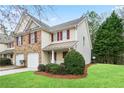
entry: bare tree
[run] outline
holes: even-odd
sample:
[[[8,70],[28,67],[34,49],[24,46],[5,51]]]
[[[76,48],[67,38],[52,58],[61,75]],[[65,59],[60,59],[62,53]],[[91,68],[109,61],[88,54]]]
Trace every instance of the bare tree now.
[[[27,5],[29,6],[21,5],[11,5],[7,6],[5,5],[1,5],[0,8],[0,24],[2,24],[6,26],[8,28],[6,28],[9,32],[10,30],[13,31],[19,20],[19,17],[20,19],[22,13],[25,12],[29,13],[36,17],[38,17],[39,20],[45,19],[43,20],[49,20],[48,18],[48,14],[51,13],[53,14],[51,15],[56,15],[54,12],[54,6],[47,6],[33,5],[31,6]]]

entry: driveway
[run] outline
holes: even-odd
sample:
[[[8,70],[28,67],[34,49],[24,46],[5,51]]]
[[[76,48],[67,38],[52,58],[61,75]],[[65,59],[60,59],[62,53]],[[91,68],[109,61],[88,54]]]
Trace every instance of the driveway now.
[[[21,68],[17,69],[5,70],[0,71],[0,76],[2,76],[12,74],[23,72],[28,71],[36,71],[36,69],[24,68]]]
[[[17,68],[16,66],[12,65],[10,66],[0,66],[0,71],[7,70],[9,70]]]

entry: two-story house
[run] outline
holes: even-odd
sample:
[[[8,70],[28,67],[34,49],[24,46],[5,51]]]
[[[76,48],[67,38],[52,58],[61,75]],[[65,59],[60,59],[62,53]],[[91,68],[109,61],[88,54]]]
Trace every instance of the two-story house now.
[[[51,27],[44,23],[40,21],[36,18],[27,13],[23,13],[23,14],[15,30],[15,32],[16,36],[14,41],[15,49],[14,54],[15,64],[18,66],[24,65],[30,68],[37,68],[37,67],[40,63],[44,64],[53,63],[59,64],[63,62],[64,62],[64,57],[66,54],[70,49],[74,49],[79,52],[81,53],[85,60],[85,63],[88,64],[91,62],[91,51],[92,47],[91,42],[88,25],[86,17],[81,17],[71,21],[54,26]],[[20,60],[24,60],[25,64],[21,64]]]
[[[8,35],[6,32],[5,27],[2,25],[0,25],[0,58],[10,58],[13,63],[14,63],[14,57],[13,59],[14,51],[14,38],[12,34]]]

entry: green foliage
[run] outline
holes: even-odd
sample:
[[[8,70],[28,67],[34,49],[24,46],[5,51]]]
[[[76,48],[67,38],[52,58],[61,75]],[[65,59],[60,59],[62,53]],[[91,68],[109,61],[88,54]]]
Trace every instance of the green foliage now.
[[[65,64],[63,63],[61,63],[59,69],[58,73],[63,75],[67,74],[66,67],[65,69]]]
[[[5,66],[12,65],[12,63],[10,59],[8,58],[0,58],[0,66]]]
[[[80,53],[74,50],[72,50],[68,52],[65,57],[64,60],[65,67],[68,74],[82,74],[85,66],[85,62],[84,59]]]
[[[47,64],[46,67],[46,71],[53,74],[58,74],[59,72],[59,68],[61,67],[57,64],[54,64],[50,63],[52,64]]]
[[[93,46],[94,46],[95,36],[96,38],[96,33],[99,27],[102,20],[100,19],[102,19],[100,15],[98,15],[95,11],[91,11],[89,12],[88,10],[86,17],[87,15],[88,20],[89,30],[91,34],[91,38]]]
[[[38,71],[43,71],[44,73],[45,69],[45,65],[43,64],[39,64],[38,69]]]
[[[117,14],[113,11],[113,12],[110,17],[107,18],[106,21],[105,20],[99,28],[97,32],[96,37],[94,51],[96,58],[97,56],[97,61],[99,57],[100,58],[99,63],[101,59],[101,62],[103,58],[104,60],[104,62],[107,63],[112,63],[117,64],[117,60],[116,60],[117,58],[116,57],[121,54],[123,53],[124,49],[124,39],[122,35],[122,33],[124,33],[122,22],[122,19],[119,18]]]

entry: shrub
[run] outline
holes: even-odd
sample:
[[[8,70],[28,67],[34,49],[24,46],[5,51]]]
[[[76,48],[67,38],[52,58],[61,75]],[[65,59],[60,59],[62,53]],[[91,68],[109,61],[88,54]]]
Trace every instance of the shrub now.
[[[50,70],[50,73],[55,74],[59,74],[59,70],[60,66],[57,64],[51,64],[50,68],[49,72]]]
[[[59,65],[58,64],[54,64],[50,63],[51,64],[47,64],[45,67],[45,71],[49,73],[56,74],[66,74],[65,67],[63,63]]]
[[[0,66],[5,66],[12,65],[12,63],[10,59],[8,58],[0,58]]]
[[[45,67],[45,71],[47,72],[50,72],[50,66],[53,64],[49,63],[51,64],[47,64]]]
[[[58,73],[63,75],[67,74],[66,70],[65,65],[64,63],[61,63],[59,69]]]
[[[82,55],[78,52],[74,50],[72,50],[68,52],[65,57],[64,60],[65,67],[68,74],[83,74],[85,65],[85,61]]]
[[[43,71],[44,73],[45,69],[45,65],[43,64],[39,64],[38,69],[38,71]]]

